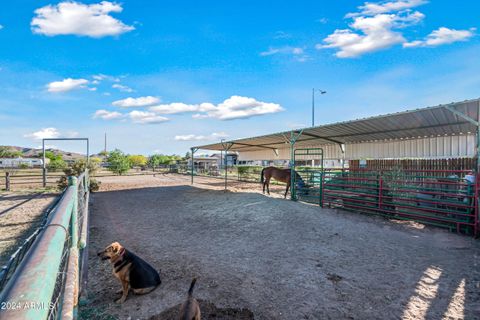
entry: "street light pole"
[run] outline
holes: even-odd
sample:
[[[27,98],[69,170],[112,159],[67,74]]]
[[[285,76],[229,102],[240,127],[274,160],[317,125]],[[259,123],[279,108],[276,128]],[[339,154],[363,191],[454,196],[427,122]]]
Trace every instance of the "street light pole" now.
[[[313,88],[312,89],[312,127],[315,126],[315,90],[317,89]],[[319,91],[322,95],[327,93],[326,91],[318,89],[318,93]]]
[[[312,127],[314,127],[315,123],[315,118],[314,120],[315,116],[315,90],[316,89],[312,88]]]

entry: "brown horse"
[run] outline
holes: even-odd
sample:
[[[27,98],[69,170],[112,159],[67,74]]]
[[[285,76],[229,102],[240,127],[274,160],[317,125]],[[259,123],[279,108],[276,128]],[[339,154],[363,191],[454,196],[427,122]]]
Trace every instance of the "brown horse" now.
[[[278,181],[283,182],[287,184],[286,189],[284,196],[286,198],[289,189],[291,184],[291,169],[282,169],[274,167],[267,167],[261,170],[261,181],[263,185],[263,193],[265,193],[265,186],[267,189],[267,193],[270,194],[269,187],[270,179],[273,178]],[[299,174],[295,172],[296,176],[297,184],[301,186],[305,184],[304,183]]]

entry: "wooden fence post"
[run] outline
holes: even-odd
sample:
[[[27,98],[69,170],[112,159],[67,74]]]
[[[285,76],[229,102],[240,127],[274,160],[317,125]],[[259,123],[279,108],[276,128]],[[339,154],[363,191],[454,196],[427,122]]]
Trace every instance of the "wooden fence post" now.
[[[6,191],[10,191],[10,172],[7,171],[5,175],[5,181]]]

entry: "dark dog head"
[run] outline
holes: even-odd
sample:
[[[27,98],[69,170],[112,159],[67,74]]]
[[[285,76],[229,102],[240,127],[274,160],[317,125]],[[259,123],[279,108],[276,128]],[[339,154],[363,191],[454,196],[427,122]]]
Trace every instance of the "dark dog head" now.
[[[98,252],[97,255],[103,260],[113,259],[119,256],[124,251],[124,247],[119,243],[118,242],[114,242],[108,246],[103,250]]]

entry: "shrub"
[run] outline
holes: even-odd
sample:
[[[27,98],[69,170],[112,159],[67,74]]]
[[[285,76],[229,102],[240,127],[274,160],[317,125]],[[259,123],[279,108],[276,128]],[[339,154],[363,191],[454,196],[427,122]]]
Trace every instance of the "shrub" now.
[[[65,169],[67,167],[67,163],[62,159],[61,158],[57,158],[53,160],[52,160],[48,163],[47,168],[52,171],[57,171]]]
[[[97,179],[90,179],[89,191],[91,192],[95,192],[99,190],[101,183],[102,182],[95,180]]]
[[[61,177],[58,182],[58,186],[61,190],[68,186],[68,176],[75,176],[77,177],[82,174],[87,167],[90,175],[93,175],[98,168],[98,161],[91,159],[88,165],[85,159],[79,159],[74,162],[71,166],[64,169],[63,171],[65,175]],[[99,189],[100,183],[94,179],[90,179],[90,192],[96,191]]]
[[[91,158],[87,166],[87,164],[86,159],[81,159],[77,160],[71,165],[70,169],[74,170],[73,171],[73,175],[78,176],[85,171],[86,167],[88,170],[90,175],[94,175],[98,169],[99,167],[99,162],[98,158]]]

